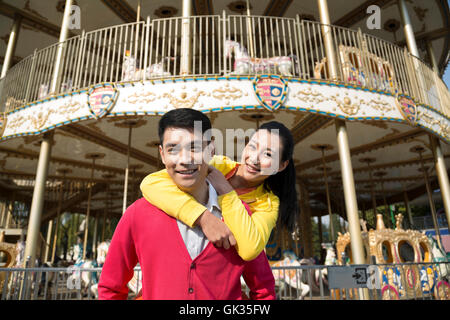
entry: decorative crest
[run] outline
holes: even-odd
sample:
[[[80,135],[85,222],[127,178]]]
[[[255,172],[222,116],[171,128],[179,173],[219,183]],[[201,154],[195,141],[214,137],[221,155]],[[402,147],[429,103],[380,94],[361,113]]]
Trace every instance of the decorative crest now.
[[[99,119],[103,117],[109,113],[115,104],[118,96],[118,92],[114,84],[108,84],[102,84],[91,87],[88,93],[88,106],[95,119]]]
[[[263,106],[270,111],[275,111],[283,104],[286,99],[287,95],[287,85],[285,81],[279,76],[273,75],[261,75],[263,76],[258,76],[254,79],[253,84],[257,99],[258,99],[262,106]]]

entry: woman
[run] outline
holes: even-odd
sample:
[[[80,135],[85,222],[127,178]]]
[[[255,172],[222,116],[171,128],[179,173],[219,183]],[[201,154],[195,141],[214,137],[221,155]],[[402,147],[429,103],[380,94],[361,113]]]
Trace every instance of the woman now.
[[[281,225],[292,231],[298,210],[295,171],[292,155],[294,146],[292,134],[282,123],[272,121],[262,125],[252,137],[242,152],[241,163],[235,162],[224,156],[215,156],[209,164],[214,167],[208,177],[208,181],[213,185],[216,190],[224,221],[233,234],[237,244],[236,249],[241,258],[247,261],[252,260],[260,254],[266,245],[272,230],[275,226],[279,213],[281,221]],[[200,217],[212,215],[206,208],[191,197],[177,188],[164,169],[146,177],[141,184],[141,190],[145,198],[160,209],[191,227],[195,226]],[[246,210],[241,200],[247,203],[252,212],[250,216]],[[180,199],[176,203],[169,199]]]

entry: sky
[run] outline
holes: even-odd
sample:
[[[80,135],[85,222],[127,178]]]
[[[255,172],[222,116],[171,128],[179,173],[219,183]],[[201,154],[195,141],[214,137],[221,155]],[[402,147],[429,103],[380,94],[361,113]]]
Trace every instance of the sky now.
[[[443,79],[448,89],[449,87],[450,89],[450,66],[448,67],[447,67],[446,71],[443,76]]]

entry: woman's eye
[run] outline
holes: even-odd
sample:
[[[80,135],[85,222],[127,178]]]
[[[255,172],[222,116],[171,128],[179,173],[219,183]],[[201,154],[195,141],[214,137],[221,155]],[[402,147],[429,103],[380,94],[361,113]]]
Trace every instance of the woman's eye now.
[[[266,152],[263,154],[267,157],[272,157],[272,154],[270,152]]]

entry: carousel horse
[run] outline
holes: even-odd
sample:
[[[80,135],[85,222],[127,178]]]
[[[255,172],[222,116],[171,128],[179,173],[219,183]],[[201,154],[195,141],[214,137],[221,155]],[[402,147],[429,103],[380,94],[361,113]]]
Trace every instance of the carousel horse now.
[[[251,58],[248,54],[246,48],[236,41],[226,40],[225,43],[224,54],[226,58],[231,58],[232,54],[234,53],[235,60],[232,75],[238,75],[254,73],[279,73],[284,76],[292,76],[291,70],[293,70],[293,66],[297,61],[297,57],[292,54],[289,56],[281,56],[266,58]]]
[[[165,71],[164,67],[164,63],[168,60],[172,61],[176,58],[170,57],[165,57],[160,60],[160,62],[151,65],[145,69],[139,69],[137,66],[137,59],[130,55],[130,53],[127,49],[123,62],[122,67],[122,81],[131,81],[142,80],[145,74],[147,79],[156,77],[160,77],[171,76],[170,72]]]
[[[437,241],[430,235],[428,235],[428,240],[432,249],[432,252],[433,262],[438,262],[439,274],[440,274],[442,278],[447,278],[450,272],[449,272],[450,267],[448,264],[444,264],[441,262],[447,262],[449,261],[448,256],[448,254],[443,251],[439,246]]]
[[[83,295],[87,295],[89,294],[94,297],[96,295],[94,286],[98,283],[98,277],[96,272],[83,271],[83,272],[78,271],[78,269],[88,269],[97,267],[97,261],[92,260],[87,256],[85,260],[82,259],[83,253],[83,247],[81,243],[78,243],[73,246],[73,251],[74,253],[72,259],[76,262],[67,270],[70,274],[67,280],[67,283],[78,283],[80,284]]]
[[[284,287],[286,284],[300,291],[299,299],[303,299],[310,291],[310,286],[302,282],[302,269],[291,269],[289,270],[289,267],[297,267],[302,265],[302,261],[307,260],[305,259],[299,260],[295,253],[286,249],[283,253],[284,258],[285,259],[273,262],[271,261],[269,262],[272,268],[274,267],[287,267],[288,269],[274,270],[272,269],[272,272],[275,279],[275,283],[277,286]]]
[[[110,240],[107,240],[100,243],[97,248],[97,257],[96,261],[97,263],[97,267],[102,267],[106,259],[107,252],[110,244]],[[95,283],[90,287],[90,291],[97,300],[98,297],[98,283],[99,277]]]
[[[97,248],[97,258],[96,262],[98,267],[103,267],[111,241],[112,240],[107,240],[100,243]],[[139,276],[139,272],[135,271],[134,272],[133,278],[129,281],[128,286],[131,291],[136,294],[141,290],[142,286],[142,280]],[[90,292],[98,299],[98,279],[90,288]]]
[[[332,265],[336,265],[337,262],[336,257],[335,249],[334,249],[332,244],[330,243],[322,243],[322,249],[326,249],[327,253],[326,254],[325,263],[323,263],[327,266]],[[327,274],[328,268],[323,268],[320,273],[320,270],[315,270],[315,277],[316,285],[319,285],[319,280],[320,274],[322,279],[324,283],[328,286]]]

